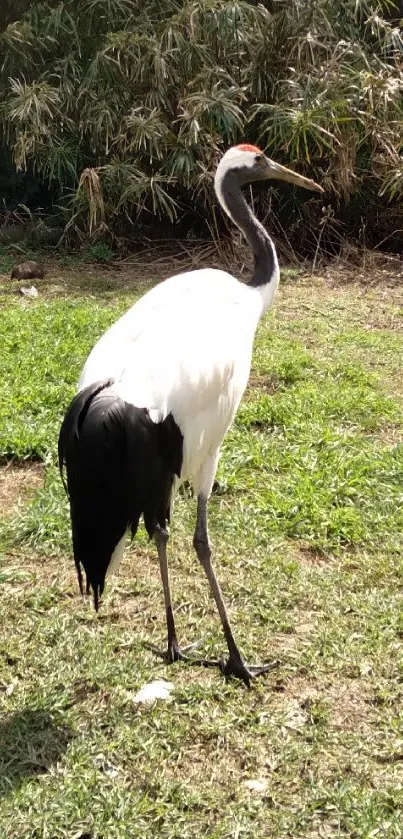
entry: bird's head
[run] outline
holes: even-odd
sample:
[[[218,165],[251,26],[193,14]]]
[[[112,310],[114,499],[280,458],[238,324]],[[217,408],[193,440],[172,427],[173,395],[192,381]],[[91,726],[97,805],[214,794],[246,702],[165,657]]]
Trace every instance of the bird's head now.
[[[240,144],[229,149],[222,158],[218,166],[216,174],[216,185],[223,180],[226,174],[230,172],[235,175],[239,184],[244,185],[251,182],[272,179],[285,181],[312,191],[324,192],[323,188],[314,181],[303,176],[270,159],[258,147],[247,144]]]

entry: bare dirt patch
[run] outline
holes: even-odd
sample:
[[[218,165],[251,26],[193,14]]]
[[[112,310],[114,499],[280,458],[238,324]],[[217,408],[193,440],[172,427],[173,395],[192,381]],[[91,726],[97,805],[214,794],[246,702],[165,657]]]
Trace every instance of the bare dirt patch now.
[[[369,700],[372,694],[370,686],[364,680],[356,679],[347,681],[340,680],[328,686],[326,692],[326,701],[328,702],[331,715],[331,723],[336,729],[356,731],[368,727],[371,718],[375,715],[368,707]]]
[[[14,464],[10,463],[0,467],[0,516],[7,516],[13,513],[27,503],[28,500],[35,490],[42,486],[44,481],[44,466],[40,463],[36,463]]]
[[[375,272],[369,276],[368,283],[364,284],[353,270],[344,271],[341,278],[337,267],[330,267],[321,274],[298,276],[294,282],[281,281],[273,313],[285,321],[305,320],[310,316],[325,318],[331,327],[334,322],[347,319],[350,327],[357,327],[370,330],[377,329],[386,329],[398,332],[403,329],[403,280],[397,281],[393,284],[389,284],[383,275]]]
[[[310,567],[322,567],[323,565],[327,565],[335,559],[331,555],[320,549],[309,544],[301,543],[299,547],[299,551],[296,555],[297,561],[302,565]]]
[[[400,445],[403,443],[403,428],[400,426],[386,425],[385,428],[375,434],[371,434],[377,439],[388,445],[392,447]],[[399,392],[395,394],[395,398],[401,398],[401,389]]]
[[[64,299],[88,294],[108,299],[116,294],[131,293],[135,296],[146,291],[154,285],[173,275],[205,267],[226,268],[217,250],[210,242],[199,241],[190,244],[187,240],[156,240],[138,246],[138,250],[123,258],[107,263],[93,263],[80,260],[78,254],[58,260],[44,259],[45,277],[34,281],[40,298],[59,298]],[[21,283],[19,280],[11,280],[9,273],[0,273],[0,296],[19,296]],[[241,275],[237,265],[233,265],[235,277]]]
[[[356,731],[367,728],[376,713],[369,707],[369,700],[371,696],[371,689],[364,680],[343,680],[339,678],[334,681],[326,677],[302,676],[297,675],[287,679],[280,678],[272,698],[272,706],[280,711],[298,719],[298,724],[317,722],[321,716],[325,715],[329,728],[347,731]]]

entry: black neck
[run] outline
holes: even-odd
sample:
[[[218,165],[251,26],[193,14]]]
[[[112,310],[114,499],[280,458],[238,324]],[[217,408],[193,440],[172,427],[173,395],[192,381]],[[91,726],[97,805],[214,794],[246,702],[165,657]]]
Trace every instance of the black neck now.
[[[267,284],[271,281],[275,270],[275,252],[273,242],[261,223],[256,219],[244,198],[235,171],[230,171],[224,175],[221,185],[221,196],[226,210],[234,222],[243,233],[249,244],[254,256],[254,270],[249,285],[257,287]]]

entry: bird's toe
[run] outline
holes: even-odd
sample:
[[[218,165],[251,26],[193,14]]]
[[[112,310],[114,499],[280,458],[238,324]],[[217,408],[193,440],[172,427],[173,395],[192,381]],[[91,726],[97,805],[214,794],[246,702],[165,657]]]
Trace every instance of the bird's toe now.
[[[240,679],[249,687],[252,679],[265,674],[279,666],[280,661],[276,660],[264,665],[248,665],[240,658],[230,657],[227,661],[221,660],[220,663],[220,669],[225,677],[233,676]]]

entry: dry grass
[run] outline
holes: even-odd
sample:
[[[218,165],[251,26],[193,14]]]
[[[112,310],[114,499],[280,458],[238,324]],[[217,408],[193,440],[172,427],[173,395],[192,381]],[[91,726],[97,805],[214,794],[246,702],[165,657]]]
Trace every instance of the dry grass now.
[[[44,482],[44,469],[43,464],[28,462],[24,464],[14,464],[11,462],[4,465],[0,465],[0,508],[4,516],[14,514],[25,505],[28,503],[35,490],[42,486]]]

